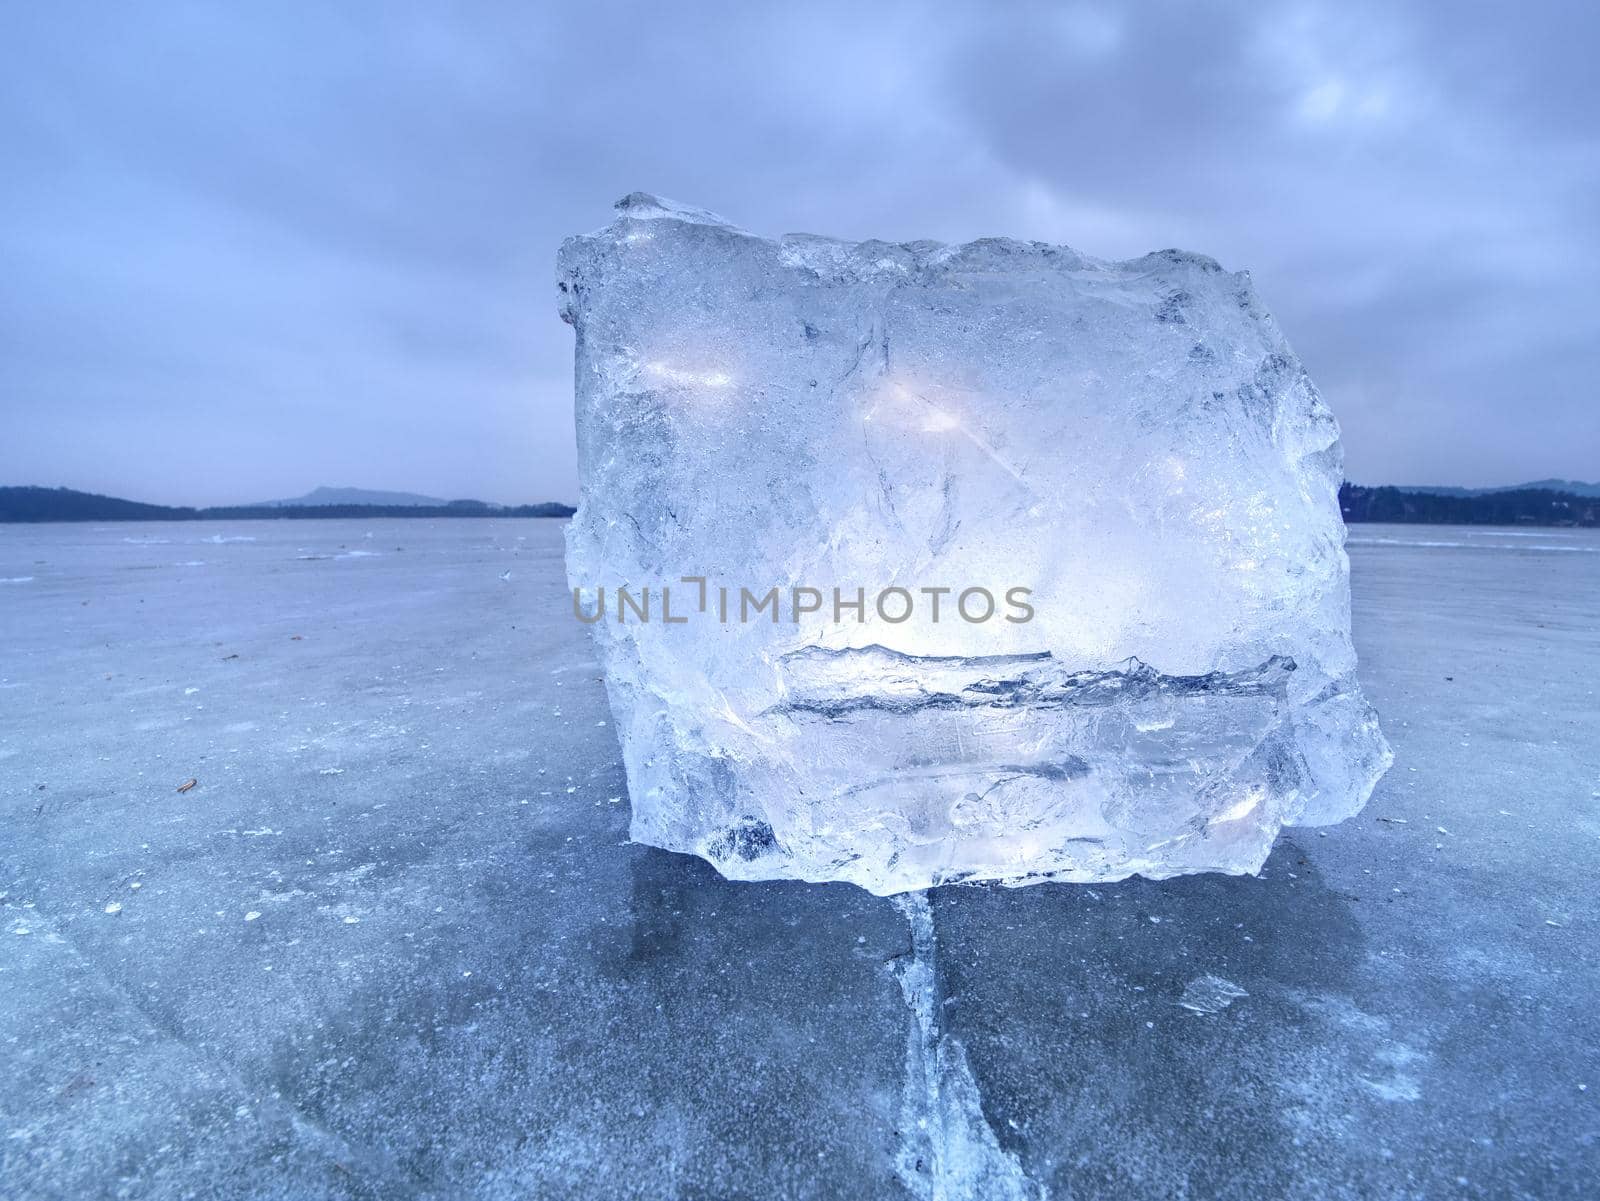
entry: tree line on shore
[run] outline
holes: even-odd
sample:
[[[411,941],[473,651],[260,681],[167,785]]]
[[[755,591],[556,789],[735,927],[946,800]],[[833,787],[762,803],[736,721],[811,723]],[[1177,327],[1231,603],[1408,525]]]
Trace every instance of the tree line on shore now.
[[[0,522],[227,520],[257,519],[507,517],[566,518],[575,511],[572,506],[556,502],[501,507],[466,499],[439,505],[373,505],[363,504],[185,507],[157,505],[60,488],[0,487]],[[1370,487],[1346,482],[1339,491],[1340,508],[1346,523],[1379,522],[1438,524],[1600,527],[1600,499],[1545,489],[1518,489],[1471,495],[1455,495],[1406,490],[1391,486]]]
[[[1544,489],[1520,489],[1489,492],[1476,495],[1449,495],[1399,489],[1392,486],[1367,487],[1346,482],[1339,491],[1340,506],[1346,523],[1375,522],[1477,525],[1519,525],[1593,527],[1600,526],[1600,499]]]
[[[513,506],[497,506],[474,500],[461,500],[435,506],[342,504],[293,506],[220,506],[200,508],[157,505],[65,489],[67,488],[23,487],[0,487],[0,522],[249,520],[254,519],[504,517],[570,517],[575,510],[571,506],[553,502]]]

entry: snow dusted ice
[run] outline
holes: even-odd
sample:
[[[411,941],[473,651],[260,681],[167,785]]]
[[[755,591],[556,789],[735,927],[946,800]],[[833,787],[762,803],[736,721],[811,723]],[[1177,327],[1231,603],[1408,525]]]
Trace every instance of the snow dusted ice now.
[[[1361,680],[1399,754],[1362,816],[1333,828],[1285,832],[1258,878],[1207,874],[1071,888],[948,888],[888,903],[857,889],[727,882],[702,861],[629,842],[623,765],[587,629],[571,619],[558,522],[507,518],[0,526],[0,580],[0,651],[0,1142],[6,1198],[461,1199],[791,1197],[900,1201],[974,1180],[1061,1197],[1145,1201],[1152,1196],[1593,1200],[1600,1096],[1600,892],[1600,531],[1358,526],[1350,541]],[[1208,974],[1249,994],[1205,1015],[1183,1003]]]
[[[1353,673],[1337,424],[1244,275],[1178,250],[1107,263],[1062,247],[991,238],[963,246],[755,237],[710,214],[635,193],[608,228],[564,243],[558,266],[561,314],[575,326],[581,506],[568,531],[569,578],[596,635],[626,762],[635,839],[707,858],[729,877],[846,880],[883,895],[959,880],[1088,881],[1259,870],[1282,826],[1334,823],[1360,809],[1391,757]]]

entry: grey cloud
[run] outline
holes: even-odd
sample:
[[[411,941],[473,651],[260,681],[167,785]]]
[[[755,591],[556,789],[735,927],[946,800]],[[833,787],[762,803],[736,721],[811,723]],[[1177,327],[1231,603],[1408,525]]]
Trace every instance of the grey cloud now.
[[[1350,472],[1355,479],[1491,483],[1548,475],[1600,476],[1600,437],[1591,390],[1600,359],[1587,278],[1600,246],[1600,88],[1584,57],[1600,20],[1579,4],[1515,10],[1497,4],[1171,4],[1128,5],[528,5],[14,6],[0,32],[0,271],[0,400],[6,411],[0,477],[196,503],[250,499],[336,482],[513,500],[573,495],[569,333],[553,316],[550,260],[562,235],[603,223],[610,200],[641,187],[717,209],[754,230],[956,239],[999,233],[1061,241],[1110,257],[1184,244],[1251,271],[1344,422]]]

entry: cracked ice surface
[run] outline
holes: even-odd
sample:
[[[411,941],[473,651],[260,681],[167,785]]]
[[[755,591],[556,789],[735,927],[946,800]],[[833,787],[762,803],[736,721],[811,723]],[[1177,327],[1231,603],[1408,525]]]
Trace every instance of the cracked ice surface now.
[[[1248,281],[1200,255],[1168,250],[1125,262],[1098,261],[1063,247],[991,238],[963,246],[755,237],[706,212],[634,193],[609,227],[563,244],[558,267],[561,315],[575,326],[581,506],[568,531],[569,581],[603,617],[593,625],[626,760],[635,839],[706,857],[729,877],[847,880],[884,895],[962,879],[1021,883],[1258,870],[1283,825],[1333,823],[1359,810],[1391,756],[1353,674],[1337,424]],[[989,620],[970,620],[955,599],[972,587],[1004,599]],[[618,607],[616,588],[656,592],[653,621]],[[760,598],[776,587],[780,603],[740,621],[740,589]],[[660,620],[664,585],[682,622]],[[1032,620],[1005,600],[1024,587]],[[862,591],[864,612],[832,603]],[[724,621],[716,599],[721,588],[735,598]]]

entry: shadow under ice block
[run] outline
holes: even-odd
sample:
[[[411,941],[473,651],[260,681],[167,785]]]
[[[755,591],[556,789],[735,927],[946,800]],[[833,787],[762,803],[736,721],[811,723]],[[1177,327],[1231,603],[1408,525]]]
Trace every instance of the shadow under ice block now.
[[[1283,825],[1332,823],[1358,811],[1392,758],[1353,673],[1337,424],[1244,274],[1178,250],[1109,263],[1057,246],[990,238],[962,246],[755,237],[711,214],[635,193],[606,228],[563,244],[558,269],[561,316],[574,325],[581,503],[566,535],[574,606],[592,624],[624,753],[636,840],[705,857],[728,877],[850,881],[881,895],[966,879],[1021,883],[1258,870]]]

